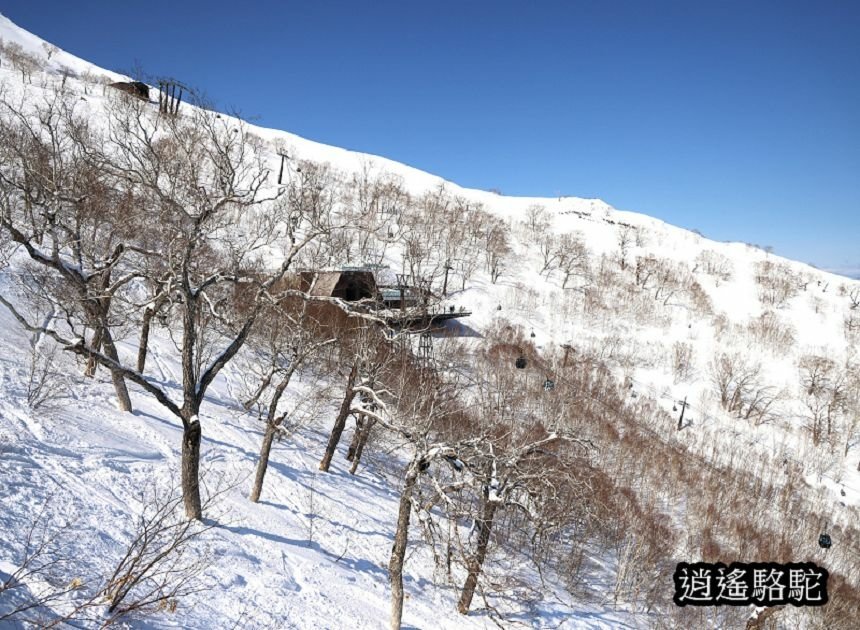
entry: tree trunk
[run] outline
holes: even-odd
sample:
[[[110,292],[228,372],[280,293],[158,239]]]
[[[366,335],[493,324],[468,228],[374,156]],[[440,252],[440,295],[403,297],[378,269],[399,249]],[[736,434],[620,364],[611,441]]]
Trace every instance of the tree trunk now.
[[[485,500],[479,525],[479,533],[476,552],[468,561],[468,574],[458,604],[458,611],[462,614],[468,613],[483,563],[485,559],[497,503]]]
[[[418,474],[418,461],[416,458],[408,467],[403,489],[401,495],[395,537],[389,564],[389,575],[392,593],[390,625],[390,630],[399,630],[401,626],[404,595],[402,575],[406,550],[408,541],[408,531],[412,507],[411,501]]]
[[[347,461],[353,461],[361,438],[362,431],[365,421],[365,416],[362,414],[358,414],[356,418],[356,426],[351,443],[346,454]]]
[[[262,381],[260,385],[251,397],[243,403],[243,408],[248,412],[260,398],[270,384],[275,372],[273,368]]]
[[[111,376],[117,399],[118,406],[121,411],[128,412],[132,412],[132,406],[126,383],[122,373],[116,370],[111,370]],[[116,348],[109,330],[105,329],[102,334],[102,343],[105,355],[114,362],[119,363],[119,358]]]
[[[194,420],[185,424],[182,445],[181,480],[186,516],[190,519],[202,520],[202,510],[199,485],[199,466],[202,431],[199,421],[195,418]]]
[[[318,468],[325,472],[329,471],[330,465],[334,454],[346,425],[346,421],[349,415],[353,399],[355,394],[353,390],[358,371],[359,360],[356,360],[353,364],[348,380],[343,402],[335,422],[323,457]]]
[[[155,314],[155,310],[148,306],[144,311],[142,323],[140,340],[137,361],[137,371],[142,374],[144,372],[148,349],[148,341],[151,325],[151,321]]]
[[[276,425],[273,421],[269,421],[266,426],[257,467],[254,484],[250,497],[251,502],[258,502],[260,498],[264,479],[266,473],[272,445],[276,431]]]
[[[103,339],[103,327],[99,327],[94,330],[91,342],[92,348],[97,352],[101,350]],[[95,358],[91,356],[88,358],[84,374],[87,377],[94,377],[96,373],[98,364]]]
[[[249,499],[253,502],[258,502],[260,497],[270,455],[272,444],[278,428],[285,418],[286,414],[276,418],[277,408],[280,400],[290,381],[293,374],[298,366],[298,362],[294,361],[274,391],[268,409],[266,426],[257,467],[254,485]]]
[[[363,450],[369,438],[370,433],[375,423],[375,419],[367,419],[361,431],[355,453],[353,458],[351,467],[349,472],[353,475],[355,474],[362,458]]]

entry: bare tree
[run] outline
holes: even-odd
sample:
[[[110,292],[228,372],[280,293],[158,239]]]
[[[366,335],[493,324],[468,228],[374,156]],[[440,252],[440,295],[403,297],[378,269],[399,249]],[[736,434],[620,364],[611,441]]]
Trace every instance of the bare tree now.
[[[481,388],[476,393],[478,406],[486,411],[486,419],[477,419],[461,401],[461,385],[458,380],[446,381],[431,371],[410,369],[404,364],[400,369],[382,378],[372,387],[357,387],[377,407],[363,410],[380,424],[390,437],[402,442],[409,456],[401,480],[401,490],[394,544],[389,564],[392,595],[391,627],[399,629],[404,597],[402,579],[412,513],[416,513],[421,527],[434,545],[437,531],[432,513],[439,506],[453,525],[468,517],[474,519],[475,542],[460,546],[468,573],[459,606],[461,612],[467,612],[486,558],[497,514],[512,510],[534,525],[535,539],[543,539],[554,526],[563,526],[554,504],[576,500],[582,493],[567,492],[578,485],[572,476],[575,448],[588,443],[570,436],[565,428],[565,405],[545,407],[549,420],[544,424],[533,415],[534,409],[522,405],[519,412],[498,412],[516,404],[518,394],[508,387]],[[508,370],[500,370],[496,363],[494,373],[518,371],[511,364]],[[445,555],[450,563],[452,548]]]
[[[556,245],[557,251],[556,258],[558,262],[558,267],[562,275],[562,288],[566,289],[572,278],[586,279],[590,276],[589,252],[583,240],[579,234],[566,233],[560,236]]]
[[[404,269],[414,278],[421,277],[431,279],[442,274],[446,260],[450,259],[451,253],[450,249],[446,251],[443,243],[445,230],[443,217],[450,215],[455,202],[443,185],[428,191],[404,207],[399,218],[399,240],[402,251]],[[436,250],[442,250],[441,256],[436,255]]]
[[[328,472],[335,452],[345,429],[348,418],[354,414],[365,415],[365,408],[355,409],[354,401],[367,389],[377,386],[381,372],[396,352],[390,341],[385,339],[378,324],[372,321],[344,318],[338,327],[338,336],[340,340],[343,363],[349,368],[340,407],[332,428],[327,445],[319,466],[320,471]]]
[[[635,244],[636,236],[636,230],[630,226],[626,225],[622,225],[619,229],[617,236],[617,240],[619,249],[619,263],[622,271],[626,269],[628,264],[627,260],[631,246]]]
[[[496,518],[503,510],[513,509],[527,522],[538,524],[544,519],[546,508],[561,500],[578,500],[574,495],[563,492],[576,484],[572,473],[574,467],[570,452],[565,452],[571,445],[590,446],[587,442],[562,433],[541,431],[537,426],[530,436],[525,432],[519,433],[507,426],[508,431],[502,440],[487,439],[489,435],[477,442],[480,455],[459,449],[459,457],[465,460],[481,492],[474,527],[478,531],[473,550],[466,553],[467,574],[458,603],[458,611],[463,615],[469,611],[490,543],[490,537]],[[494,430],[490,435],[500,433]]]
[[[68,521],[61,525],[53,526],[49,517],[53,498],[51,494],[30,516],[22,541],[15,541],[21,545],[20,555],[16,561],[16,568],[4,579],[0,580],[0,598],[5,604],[0,614],[0,625],[17,621],[42,622],[43,628],[49,625],[48,620],[31,615],[41,615],[47,609],[51,609],[82,586],[80,581],[60,580],[74,570],[74,561],[63,549],[63,538],[72,532],[72,523]],[[60,623],[78,615],[77,607],[72,611],[54,616],[54,620]]]
[[[693,358],[693,346],[686,342],[678,341],[673,344],[672,365],[674,375],[676,383],[686,380],[690,377],[694,367]]]
[[[558,245],[558,237],[554,234],[548,232],[537,236],[536,243],[541,256],[542,266],[540,272],[548,277],[558,268],[558,259],[560,252]]]
[[[761,366],[757,363],[748,360],[739,354],[719,353],[712,359],[710,367],[711,379],[717,390],[721,406],[727,411],[742,417],[745,411],[755,403],[760,407],[772,398],[767,388],[760,383]]]
[[[776,313],[768,310],[763,312],[759,317],[751,318],[747,326],[747,330],[754,339],[776,352],[784,352],[790,349],[795,342],[795,331],[791,325],[782,321]]]
[[[41,287],[44,296],[52,301],[58,313],[63,312],[71,336],[84,337],[84,327],[93,330],[92,347],[102,350],[111,362],[120,361],[112,335],[120,317],[114,300],[138,276],[129,260],[134,254],[133,238],[137,200],[135,195],[118,191],[101,169],[101,162],[96,154],[103,140],[64,98],[58,95],[37,106],[0,100],[0,149],[3,166],[0,170],[0,230],[24,251],[34,263],[44,268],[47,274]],[[111,374],[120,410],[131,411],[131,403],[123,375],[116,369]]]
[[[46,58],[50,61],[53,55],[59,51],[58,47],[50,43],[46,42],[42,42],[41,46],[46,55]]]
[[[161,276],[149,269],[144,275],[143,285],[145,284],[150,297],[143,307],[143,313],[141,318],[140,335],[136,367],[137,372],[143,374],[145,370],[149,344],[149,340],[152,322],[169,304],[171,291],[169,284],[172,275],[165,271]]]
[[[306,300],[299,297],[288,297],[266,310],[251,342],[252,347],[257,351],[257,357],[268,359],[264,362],[269,366],[252,398],[244,404],[247,408],[260,399],[266,389],[272,389],[261,414],[265,422],[265,428],[253,486],[250,496],[250,501],[259,502],[273,442],[287,417],[287,412],[279,413],[280,402],[297,370],[325,347],[335,343],[336,339],[321,321],[331,317],[331,309],[338,310],[336,306],[328,305],[316,308]]]
[[[527,230],[528,230],[530,239],[534,242],[538,242],[542,237],[546,235],[551,223],[551,216],[544,206],[539,204],[533,204],[526,209],[524,223]]]
[[[488,225],[484,239],[486,269],[490,276],[491,282],[495,284],[505,270],[505,266],[511,251],[508,231],[506,225],[501,220],[495,219]]]
[[[334,220],[342,199],[342,174],[326,163],[319,163],[307,160],[290,161],[289,178],[283,189],[284,199],[283,203],[286,219],[292,228],[302,223],[315,226],[328,226],[323,231],[326,238],[315,238],[306,243],[297,256],[296,265],[303,268],[318,269],[337,264],[347,264],[353,253],[354,244],[346,230],[348,219]]]
[[[377,405],[378,412],[366,411],[369,415],[373,415],[378,422],[400,439],[407,441],[406,445],[411,454],[402,476],[399,504],[393,544],[388,567],[392,596],[389,628],[398,630],[401,626],[404,597],[403,574],[412,513],[421,509],[417,494],[420,480],[435,462],[442,462],[456,472],[463,468],[457,454],[461,444],[452,444],[438,441],[438,426],[455,417],[457,406],[450,388],[437,387],[433,380],[424,380],[404,370],[400,385],[410,384],[409,397],[396,395],[406,391],[399,388],[389,406],[377,392],[369,388],[362,389]]]
[[[120,199],[142,199],[145,203],[131,205],[128,214],[139,216],[138,237],[145,247],[134,244],[110,249],[110,255],[92,274],[57,259],[58,249],[45,256],[16,225],[5,217],[3,227],[39,261],[54,268],[80,290],[104,334],[107,317],[104,295],[110,295],[112,272],[127,250],[145,258],[160,257],[164,262],[165,275],[157,279],[170,287],[171,313],[180,320],[174,338],[182,367],[181,402],[173,400],[166,389],[124,364],[103,336],[102,347],[54,329],[35,326],[16,312],[17,319],[29,330],[43,330],[68,349],[105,365],[119,381],[124,377],[140,386],[182,422],[182,484],[187,516],[200,520],[199,453],[202,431],[198,415],[209,386],[243,346],[262,307],[272,301],[270,290],[289,268],[306,245],[332,229],[330,209],[319,203],[326,193],[318,188],[307,190],[301,187],[285,199],[265,187],[270,174],[263,143],[240,121],[197,107],[183,117],[157,116],[135,99],[115,99],[109,113],[108,135],[91,157],[99,160],[98,176],[110,178],[110,191]],[[281,262],[275,269],[266,272],[262,258],[275,252]],[[147,266],[134,266],[114,285],[139,275]],[[91,298],[86,292],[94,283],[100,292]],[[0,296],[3,303],[14,312],[14,307]],[[132,212],[145,206],[149,213]]]
[[[22,82],[32,83],[32,76],[33,72],[37,71],[41,65],[38,57],[24,50],[22,46],[16,42],[1,42],[3,47],[0,50],[0,55],[4,56],[10,63],[13,67],[21,73]]]
[[[845,315],[843,322],[845,334],[849,339],[855,336],[860,330],[860,314],[854,311],[852,311]]]
[[[399,222],[401,214],[410,201],[400,178],[386,172],[375,173],[372,163],[365,163],[359,172],[353,175],[345,187],[345,215],[348,220],[347,238],[355,242],[359,261],[363,263],[381,263],[389,244],[401,236]]]
[[[700,270],[722,281],[726,281],[730,280],[733,274],[733,266],[731,260],[727,257],[713,250],[704,250],[696,256],[693,272]]]
[[[132,614],[150,613],[157,611],[175,611],[180,599],[208,588],[200,579],[210,560],[200,549],[192,552],[195,542],[215,525],[202,525],[197,521],[184,518],[182,492],[176,486],[160,487],[154,485],[141,495],[142,510],[136,521],[135,531],[124,552],[101,589],[101,593],[107,603],[107,612],[112,620]],[[202,506],[209,510],[225,490],[221,487],[208,496]]]
[[[556,396],[541,378],[539,387],[528,387],[530,369],[522,372],[515,364],[514,357],[530,354],[535,362],[543,363],[533,348],[529,349],[521,331],[502,328],[487,331],[487,345],[478,357],[470,377],[471,401],[469,412],[458,417],[458,426],[465,435],[451,435],[463,471],[459,482],[450,476],[442,478],[432,469],[427,473],[433,482],[434,495],[422,506],[427,510],[439,503],[452,522],[472,522],[467,541],[455,536],[466,574],[458,604],[458,611],[465,615],[469,610],[494,539],[500,545],[510,543],[507,553],[524,552],[539,567],[547,559],[550,541],[588,511],[587,473],[590,441],[576,436],[572,416],[573,391],[562,387]]]
[[[803,392],[803,400],[806,411],[806,416],[813,439],[813,443],[818,444],[825,433],[828,440],[832,437],[837,419],[844,410],[849,399],[850,373],[846,373],[835,361],[827,357],[815,355],[804,355],[798,362],[800,381]]]
[[[161,117],[155,122],[166,127],[158,136],[132,103],[115,121],[112,140],[119,157],[107,166],[145,192],[160,211],[164,238],[160,253],[167,261],[172,304],[181,322],[181,334],[177,344],[182,366],[182,404],[173,402],[162,389],[143,379],[136,380],[184,423],[182,473],[188,517],[201,518],[198,477],[201,430],[199,411],[210,383],[243,346],[272,289],[307,244],[331,229],[329,208],[324,201],[328,192],[307,176],[283,198],[265,188],[270,173],[261,141],[242,123],[199,108],[182,117]],[[280,247],[282,263],[273,272],[265,272],[260,255]]]
[[[850,302],[850,309],[854,310],[860,307],[860,287],[856,286],[848,291],[848,295]]]
[[[766,260],[756,264],[756,280],[759,290],[759,298],[765,304],[778,308],[784,307],[790,299],[797,294],[799,286],[796,275],[787,264]]]
[[[33,338],[30,349],[30,359],[28,369],[26,387],[27,401],[31,409],[36,410],[57,401],[65,392],[65,386],[61,380],[61,376],[57,364],[59,347],[51,339],[41,343],[38,335]]]
[[[140,493],[141,509],[129,540],[110,561],[113,567],[107,575],[68,551],[69,539],[84,540],[90,532],[81,530],[72,514],[58,524],[51,518],[55,495],[51,494],[33,514],[21,544],[22,552],[17,568],[6,580],[0,580],[0,599],[7,597],[18,602],[0,612],[0,624],[17,621],[43,628],[75,626],[108,627],[129,616],[141,617],[164,611],[174,612],[182,598],[208,588],[201,580],[201,574],[210,565],[206,553],[198,544],[201,536],[213,526],[186,519],[182,511],[182,494],[176,486],[154,483]],[[216,505],[229,486],[219,482],[203,503],[208,510]]]

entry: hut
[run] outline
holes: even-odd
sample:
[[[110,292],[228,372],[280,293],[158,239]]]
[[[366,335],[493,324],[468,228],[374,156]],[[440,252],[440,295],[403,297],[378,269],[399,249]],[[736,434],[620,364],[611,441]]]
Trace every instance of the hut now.
[[[137,81],[130,82],[116,82],[109,84],[110,87],[125,92],[143,100],[149,100],[149,86],[144,83]]]
[[[300,272],[301,290],[314,296],[339,298],[349,302],[355,302],[366,299],[373,300],[378,299],[378,290],[373,273],[369,270],[357,269],[346,269],[337,271]]]

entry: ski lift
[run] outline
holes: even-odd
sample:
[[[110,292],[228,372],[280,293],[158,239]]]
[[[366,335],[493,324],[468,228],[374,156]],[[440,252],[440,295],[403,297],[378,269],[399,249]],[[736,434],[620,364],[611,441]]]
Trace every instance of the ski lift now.
[[[546,391],[550,391],[554,389],[554,385],[555,385],[554,381],[548,378],[545,381],[544,386],[544,390]]]
[[[832,546],[832,541],[830,535],[826,533],[822,533],[819,537],[818,542],[819,546],[824,549],[828,549]]]
[[[535,332],[533,331],[535,330],[532,330],[530,336],[531,338],[535,338],[536,336]]]
[[[497,311],[501,311],[502,310],[502,306],[499,304],[497,307]]]
[[[525,357],[521,356],[516,359],[515,364],[516,368],[519,369],[524,369],[527,365],[527,361]]]

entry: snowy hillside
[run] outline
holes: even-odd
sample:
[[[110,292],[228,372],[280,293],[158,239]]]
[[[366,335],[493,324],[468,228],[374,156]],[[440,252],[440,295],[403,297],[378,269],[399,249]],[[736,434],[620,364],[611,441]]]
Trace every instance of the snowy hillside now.
[[[332,475],[317,471],[317,456],[325,442],[328,419],[297,431],[281,442],[263,501],[248,511],[247,490],[261,436],[260,424],[233,401],[232,394],[241,379],[229,373],[210,397],[203,420],[207,431],[204,467],[210,471],[207,483],[233,485],[207,524],[215,527],[204,534],[206,563],[205,594],[146,627],[342,628],[347,619],[352,628],[383,627],[388,607],[386,565],[398,495],[373,462],[359,477],[350,477],[338,459]],[[2,376],[0,473],[3,479],[3,532],[1,570],[4,579],[15,570],[29,518],[47,505],[50,524],[69,524],[50,552],[66,559],[67,581],[107,566],[133,532],[134,516],[142,507],[142,497],[153,488],[153,477],[166,481],[177,466],[181,427],[165,419],[157,405],[135,396],[137,410],[133,416],[114,411],[108,385],[81,391],[81,384],[70,382],[62,395],[34,412],[27,408],[28,365],[20,350],[31,342],[3,312]],[[408,597],[404,625],[419,628],[492,627],[485,618],[464,619],[454,613],[455,591],[432,586],[432,559],[419,548],[406,582]],[[623,627],[624,615],[604,611],[594,604],[586,608],[561,600],[539,610],[548,620],[558,617],[590,619],[589,627]],[[180,367],[161,357],[158,344],[152,347],[156,378],[170,384]],[[313,385],[313,375],[307,375],[296,389],[296,398]],[[537,611],[525,610],[518,614],[529,616]]]
[[[6,194],[0,231],[0,435],[0,626],[46,625],[73,610],[86,628],[114,620],[109,605],[123,580],[108,580],[155,506],[183,506],[180,473],[189,426],[202,427],[200,470],[205,510],[175,568],[190,579],[172,595],[115,619],[134,628],[381,628],[390,625],[392,547],[411,463],[426,471],[413,425],[398,424],[408,404],[372,377],[352,392],[356,374],[370,362],[352,338],[288,310],[298,331],[272,351],[266,322],[208,383],[202,377],[242,334],[244,287],[276,268],[333,269],[371,265],[428,282],[439,311],[471,313],[432,338],[436,389],[457,385],[464,409],[480,408],[481,438],[505,433],[492,423],[522,415],[526,442],[563,429],[594,446],[579,469],[564,472],[575,480],[572,513],[556,514],[555,499],[525,507],[496,526],[469,615],[456,612],[481,520],[472,510],[494,496],[497,470],[474,496],[428,500],[458,484],[461,454],[440,456],[415,500],[404,569],[403,628],[563,627],[744,627],[750,609],[678,609],[672,605],[671,571],[677,561],[814,561],[832,572],[832,603],[821,609],[779,609],[773,627],[848,627],[860,597],[860,282],[815,269],[741,242],[725,243],[590,198],[515,198],[467,188],[384,158],[347,151],[182,104],[178,122],[162,123],[155,88],[144,104],[106,85],[127,79],[52,47],[0,15],[0,97],[8,142],[3,184],[24,192],[17,208]],[[11,165],[28,145],[21,130],[53,101],[89,125],[69,142],[69,154],[104,165],[107,182],[131,182],[118,137],[165,158],[153,178],[156,191],[186,149],[205,145],[180,120],[205,119],[217,145],[224,130],[224,157],[238,175],[226,213],[199,233],[209,249],[194,263],[205,308],[189,318],[174,260],[183,231],[199,228],[193,214],[175,219],[176,198],[219,209],[217,158],[201,149],[198,180],[169,199],[148,196],[143,176],[97,211],[131,214],[139,197],[151,205],[109,240],[104,260],[88,251],[40,272],[57,227],[50,212],[44,229],[34,228],[30,203],[49,205]],[[363,406],[346,408],[352,420],[327,472],[320,469],[346,385]],[[118,411],[112,363],[139,367],[140,329],[153,325],[144,368],[125,370],[132,413]],[[261,448],[277,409],[281,414],[260,502],[248,501]],[[345,445],[376,412],[381,416],[357,474],[350,474]],[[281,408],[263,376],[269,350],[273,366],[293,349]],[[459,406],[461,426],[446,433],[433,425],[424,454],[442,453],[441,444],[470,444]],[[189,320],[201,328],[196,365],[182,363]],[[93,299],[88,282],[109,267],[128,279],[107,278]],[[71,278],[85,288],[64,310],[62,283]],[[95,339],[96,320],[111,326],[114,342]],[[322,344],[301,366],[297,357],[311,338]],[[118,303],[97,311],[113,281]],[[99,249],[103,226],[96,220],[88,237]],[[835,544],[826,552],[815,543],[824,530]],[[94,161],[81,147],[110,146]],[[218,267],[223,253],[236,254],[233,266]],[[264,395],[243,406],[262,379]],[[84,372],[97,353],[100,366],[91,377]],[[114,237],[135,244],[113,252]],[[122,125],[142,121],[138,137]],[[465,557],[452,561],[452,539]],[[419,354],[418,336],[403,342]],[[174,411],[152,394],[164,391]],[[196,391],[203,405],[189,412]]]

